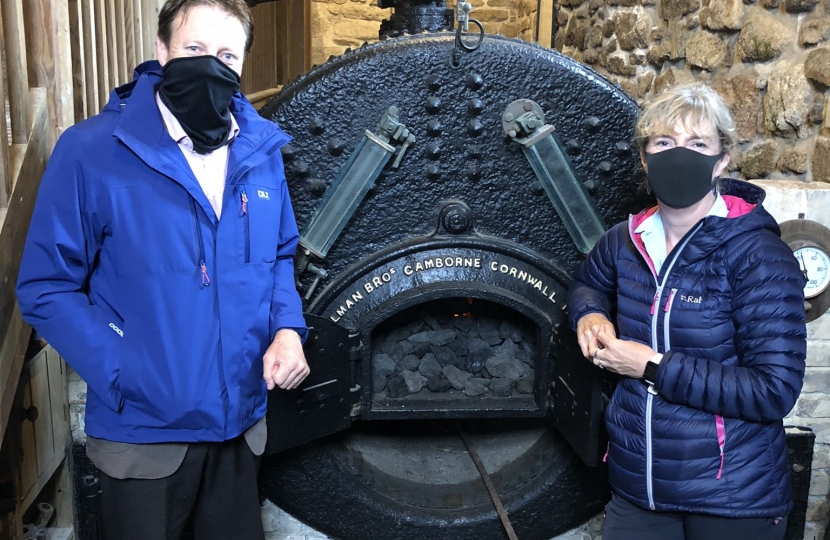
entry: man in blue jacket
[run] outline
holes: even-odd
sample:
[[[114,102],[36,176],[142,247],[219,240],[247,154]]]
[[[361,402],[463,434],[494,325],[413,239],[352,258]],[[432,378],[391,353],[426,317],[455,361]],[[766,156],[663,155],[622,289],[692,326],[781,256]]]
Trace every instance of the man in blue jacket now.
[[[261,118],[239,92],[239,74],[254,37],[250,11],[243,0],[169,0],[160,11],[157,45],[158,60],[140,65],[132,82],[114,90],[103,112],[68,129],[58,141],[43,178],[21,265],[17,293],[23,316],[53,345],[88,384],[86,423],[88,455],[101,471],[105,533],[110,540],[178,540],[189,518],[198,539],[263,539],[256,486],[256,457],[264,450],[267,390],[295,388],[309,372],[300,343],[307,331],[293,277],[293,257],[298,238],[279,149],[289,138],[276,125]]]

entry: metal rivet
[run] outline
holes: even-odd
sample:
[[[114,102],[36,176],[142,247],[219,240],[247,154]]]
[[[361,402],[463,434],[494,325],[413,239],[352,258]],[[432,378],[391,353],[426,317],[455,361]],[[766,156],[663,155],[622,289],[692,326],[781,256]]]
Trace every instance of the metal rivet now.
[[[527,112],[529,112],[533,110],[533,104],[529,102],[525,101],[527,102],[523,103],[523,109]]]
[[[314,135],[321,135],[324,131],[325,127],[323,121],[319,117],[315,117],[309,122],[309,126],[308,128],[310,133]]]
[[[440,109],[441,105],[441,100],[437,97],[429,97],[426,102],[426,109],[428,113],[433,114],[437,113]]]
[[[607,175],[611,173],[613,169],[613,167],[611,163],[607,161],[602,161],[599,165],[599,171],[605,175]]]
[[[327,148],[330,153],[335,156],[339,156],[343,152],[344,148],[344,144],[340,139],[336,137],[331,137],[328,142]]]
[[[599,118],[593,116],[589,117],[585,120],[585,125],[590,132],[598,132],[601,122]]]
[[[466,149],[467,153],[470,158],[477,159],[482,156],[482,152],[480,147],[476,145],[468,145]]]
[[[434,142],[427,146],[425,153],[429,159],[436,160],[440,158],[441,152],[441,147],[439,143]]]
[[[544,193],[544,191],[543,187],[540,182],[537,181],[530,185],[531,192],[535,195],[540,195]]]
[[[468,112],[473,115],[479,114],[483,111],[485,106],[482,100],[475,98],[468,100],[467,104]]]
[[[443,127],[440,121],[436,120],[430,120],[427,125],[427,133],[432,136],[436,136],[440,135],[443,131]]]
[[[484,82],[482,77],[478,74],[473,73],[468,75],[466,79],[466,85],[469,89],[473,90],[477,90],[482,87]]]
[[[296,148],[289,144],[287,144],[281,147],[281,153],[283,157],[284,162],[290,162],[296,155]]]
[[[441,87],[440,80],[438,75],[433,74],[427,77],[427,86],[429,90],[433,91],[437,91]]]
[[[427,175],[430,180],[435,180],[439,178],[440,176],[440,170],[438,166],[434,164],[432,164],[427,167]]]
[[[630,146],[627,142],[621,141],[620,141],[615,144],[615,150],[617,154],[622,155],[628,153],[630,150]]]
[[[292,167],[292,171],[297,175],[302,176],[307,176],[309,173],[309,167],[307,163],[299,159]]]
[[[323,180],[319,179],[310,179],[307,184],[307,189],[310,194],[316,197],[320,197],[325,193],[326,189],[326,184]]]
[[[598,185],[595,179],[591,178],[591,179],[586,180],[583,184],[586,189],[589,193],[589,194],[593,195],[596,193]]]
[[[475,181],[481,179],[481,172],[479,166],[474,164],[475,165],[470,165],[467,169],[466,174],[468,179]]]
[[[575,139],[570,139],[565,144],[567,152],[572,155],[575,155],[580,153],[582,149],[582,145],[581,142]]]
[[[514,120],[514,116],[512,113],[508,112],[506,112],[503,116],[503,120],[508,123],[513,121]]]
[[[484,128],[483,124],[477,119],[471,119],[467,124],[467,131],[469,135],[473,136],[477,136],[481,134]]]

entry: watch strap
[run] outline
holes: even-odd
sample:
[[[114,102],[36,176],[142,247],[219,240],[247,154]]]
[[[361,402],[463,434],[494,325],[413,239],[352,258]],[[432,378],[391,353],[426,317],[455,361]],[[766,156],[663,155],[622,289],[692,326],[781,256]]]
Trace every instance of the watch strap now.
[[[646,364],[643,375],[643,379],[648,385],[653,386],[656,381],[659,364],[649,360]]]

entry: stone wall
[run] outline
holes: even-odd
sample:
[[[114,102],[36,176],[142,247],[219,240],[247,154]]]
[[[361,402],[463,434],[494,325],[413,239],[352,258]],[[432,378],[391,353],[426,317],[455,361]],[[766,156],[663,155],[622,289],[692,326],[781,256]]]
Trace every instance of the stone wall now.
[[[355,48],[366,42],[371,43],[377,41],[381,21],[391,17],[392,9],[381,9],[377,7],[377,0],[313,0],[311,10],[312,64],[322,64],[331,56],[338,56],[344,53],[346,49]],[[530,41],[534,38],[537,6],[536,0],[469,0],[473,8],[470,17],[480,21],[487,33],[516,37]],[[455,2],[448,2],[450,9],[455,7]]]
[[[744,179],[785,178],[806,181],[830,182],[830,96],[827,91],[830,79],[830,0],[563,0],[558,15],[555,48],[592,67],[618,84],[635,99],[642,100],[674,84],[697,80],[707,82],[723,95],[736,118],[741,145],[733,158],[731,170]]]

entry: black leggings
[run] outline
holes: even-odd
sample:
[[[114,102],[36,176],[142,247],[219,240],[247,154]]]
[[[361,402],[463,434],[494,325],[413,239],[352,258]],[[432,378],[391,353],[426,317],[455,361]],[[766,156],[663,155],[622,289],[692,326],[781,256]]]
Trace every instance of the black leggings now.
[[[787,517],[773,518],[729,518],[687,513],[665,512],[655,512],[643,509],[614,494],[606,507],[603,540],[712,540],[717,539],[740,540],[782,540],[786,531]]]

